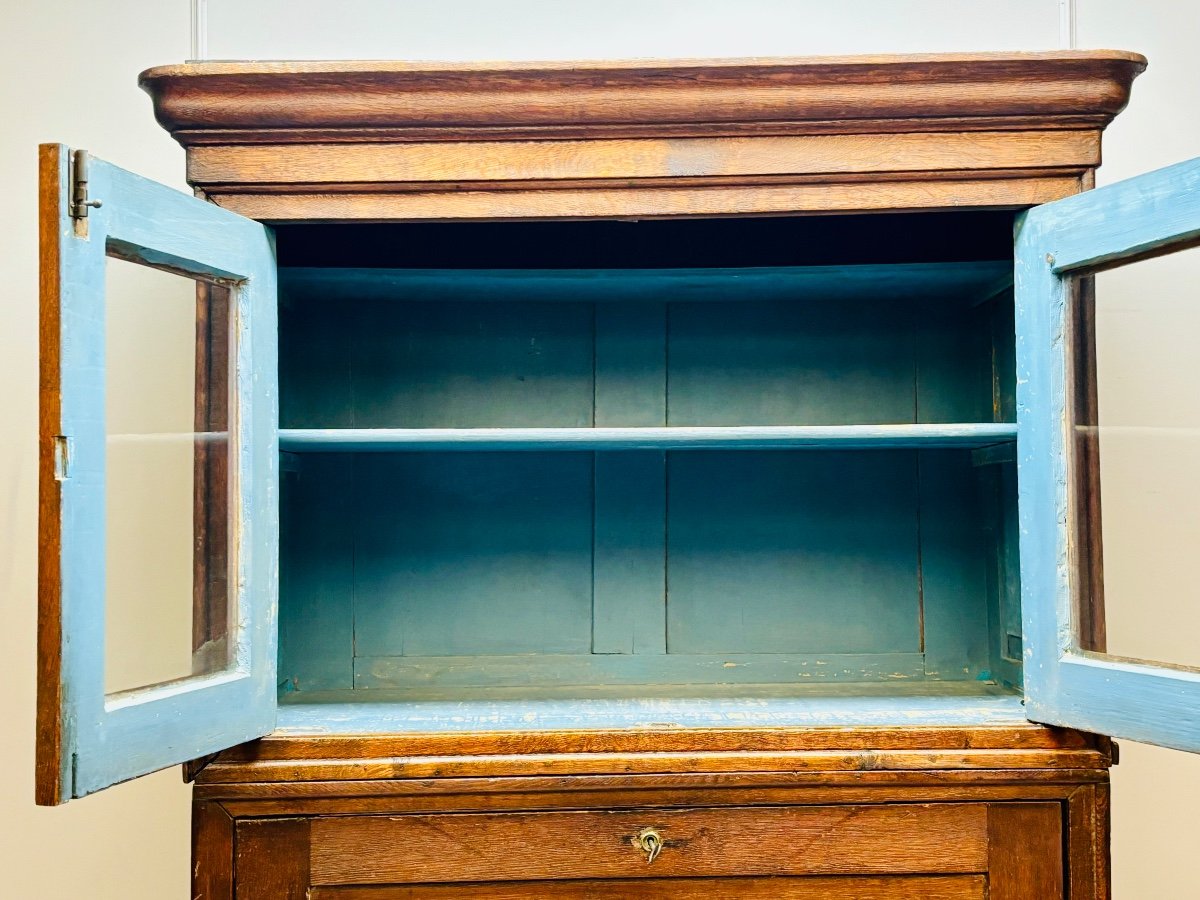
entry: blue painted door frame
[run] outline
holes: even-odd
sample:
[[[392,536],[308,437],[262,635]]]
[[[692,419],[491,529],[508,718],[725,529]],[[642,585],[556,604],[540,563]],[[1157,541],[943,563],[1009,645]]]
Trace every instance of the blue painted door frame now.
[[[59,760],[62,797],[78,797],[128,779],[263,735],[275,724],[278,566],[278,481],[276,271],[270,232],[259,224],[94,159],[91,168],[91,194],[105,204],[91,212],[88,237],[78,237],[69,214],[69,150],[55,147],[57,178],[42,183],[59,192],[57,232],[61,420],[54,431],[68,442],[69,468],[60,484],[62,642],[59,723],[65,748]],[[237,486],[229,533],[236,535],[237,645],[235,666],[225,672],[114,696],[104,695],[105,472],[104,373],[104,258],[108,247],[180,273],[232,284],[236,393],[233,438]],[[1027,708],[1030,719],[1187,749],[1200,750],[1200,672],[1110,659],[1080,651],[1072,636],[1069,555],[1069,461],[1066,455],[1066,300],[1072,276],[1200,239],[1200,159],[1031,210],[1018,220],[1016,254],[1019,487]],[[162,600],[190,604],[190,595]]]
[[[263,735],[274,727],[276,712],[277,509],[276,268],[271,234],[264,226],[96,159],[90,161],[90,196],[103,202],[90,212],[86,234],[79,234],[70,212],[70,151],[59,144],[42,147],[43,190],[59,192],[42,204],[58,222],[43,222],[43,265],[58,264],[56,307],[44,321],[57,324],[45,338],[57,342],[59,365],[48,377],[57,379],[61,395],[60,421],[45,423],[42,440],[67,446],[57,491],[61,554],[56,595],[41,597],[43,616],[58,606],[62,624],[57,646],[40,649],[59,660],[57,798],[69,799]],[[230,286],[235,395],[230,418],[232,492],[230,496],[231,588],[237,592],[232,621],[233,664],[224,671],[117,694],[105,695],[106,437],[105,410],[105,265],[109,251],[190,277],[214,280]],[[156,598],[156,602],[192,606],[190,594]]]
[[[1193,245],[1200,239],[1200,158],[1028,210],[1017,221],[1015,259],[1019,496],[1026,711],[1031,720],[1200,752],[1200,670],[1113,658],[1080,649],[1073,623],[1071,469],[1069,434],[1070,294],[1074,278],[1104,268]]]

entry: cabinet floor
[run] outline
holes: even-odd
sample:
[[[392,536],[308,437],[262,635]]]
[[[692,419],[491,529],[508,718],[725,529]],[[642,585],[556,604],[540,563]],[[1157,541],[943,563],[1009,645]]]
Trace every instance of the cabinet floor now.
[[[897,685],[736,685],[611,687],[426,689],[414,691],[336,691],[282,695],[275,733],[300,734],[366,734],[443,731],[485,731],[637,728],[970,726],[1023,724],[1027,721],[1020,693],[982,682],[925,683]]]

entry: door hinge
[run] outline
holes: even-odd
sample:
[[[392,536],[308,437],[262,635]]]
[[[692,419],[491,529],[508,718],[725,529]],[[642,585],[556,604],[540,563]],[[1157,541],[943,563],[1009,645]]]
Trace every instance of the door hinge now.
[[[70,217],[77,219],[87,218],[89,208],[98,208],[102,207],[102,201],[89,199],[88,194],[88,154],[86,150],[79,149],[74,151],[71,173],[71,188]]]
[[[53,437],[53,456],[54,478],[58,481],[65,481],[69,476],[69,455],[70,445],[67,436],[57,435]]]

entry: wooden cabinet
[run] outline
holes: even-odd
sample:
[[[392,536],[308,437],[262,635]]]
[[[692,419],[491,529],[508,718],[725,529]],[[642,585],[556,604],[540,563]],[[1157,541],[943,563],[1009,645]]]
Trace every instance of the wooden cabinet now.
[[[211,63],[153,69],[142,76],[160,122],[186,147],[192,199],[53,144],[42,149],[43,357],[39,801],[55,804],[181,761],[195,778],[195,896],[204,898],[665,897],[1106,898],[1109,734],[1196,750],[1197,671],[1104,655],[1098,520],[1087,518],[1098,450],[1063,424],[1086,425],[1092,271],[1193,243],[1200,232],[1200,161],[1091,192],[1102,129],[1124,105],[1142,58],[1109,51],[1047,54],[605,64]],[[105,688],[105,447],[104,266],[114,256],[197,280],[194,433],[149,436],[193,448],[193,589],[160,599],[195,610],[193,674],[127,691]]]

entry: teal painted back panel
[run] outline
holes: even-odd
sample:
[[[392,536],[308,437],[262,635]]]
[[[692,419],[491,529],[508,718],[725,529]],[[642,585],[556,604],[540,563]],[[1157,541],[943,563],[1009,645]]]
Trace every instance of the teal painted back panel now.
[[[909,295],[824,301],[819,292],[773,290],[769,300],[744,299],[736,276],[725,275],[726,299],[677,302],[670,282],[638,284],[639,301],[584,302],[455,300],[453,280],[444,282],[445,299],[434,300],[427,277],[419,281],[425,300],[405,301],[401,279],[390,298],[371,293],[335,303],[306,289],[284,303],[281,320],[281,424],[283,428],[581,427],[595,424],[734,425],[878,424],[993,421],[992,330],[983,309],[963,300]],[[529,275],[527,292],[546,296],[537,276]],[[504,290],[520,295],[521,283],[509,276]]]
[[[452,656],[590,652],[592,587],[592,461],[589,454],[414,454],[362,455],[355,460],[353,586],[355,610],[355,647],[358,655]]]
[[[668,333],[668,424],[675,425],[903,423],[915,421],[915,370],[913,304],[874,300],[834,306],[809,302],[683,303],[670,305]]]
[[[496,304],[481,302],[414,303],[375,301],[332,307],[327,303],[308,301],[285,308],[282,347],[283,396],[280,421],[284,427],[389,427],[588,426],[592,424],[593,388],[593,308],[587,304],[545,302]]]
[[[819,680],[972,679],[987,673],[990,650],[987,567],[996,539],[978,499],[971,450],[870,450],[304,453],[285,481],[281,680],[286,691],[392,687],[414,690],[504,685],[704,684]],[[743,297],[735,273],[685,281],[628,275],[612,280],[506,275],[498,287],[474,273],[460,285],[472,300],[456,299],[453,279],[421,273],[413,285],[417,300],[404,300],[404,273],[311,277],[284,302],[281,337],[282,416],[285,427],[551,427],[976,422],[1004,420],[996,382],[995,272],[988,269],[987,293],[959,272],[943,284],[891,281],[874,272],[883,293],[872,296],[867,277],[847,277],[823,300],[819,289],[796,293],[779,272]]]
[[[853,680],[923,676],[947,680],[976,678],[990,670],[988,559],[997,560],[995,529],[977,504],[970,451],[677,452],[661,453],[430,453],[305,455],[285,480],[281,676],[285,692],[403,684],[604,683],[798,679],[799,673]],[[720,668],[724,659],[743,667],[755,655],[779,660],[745,672]],[[626,660],[597,667],[595,653]]]
[[[851,653],[920,650],[917,463],[915,452],[855,453],[787,453],[763,452],[671,453],[668,475],[668,651],[684,653]]]

